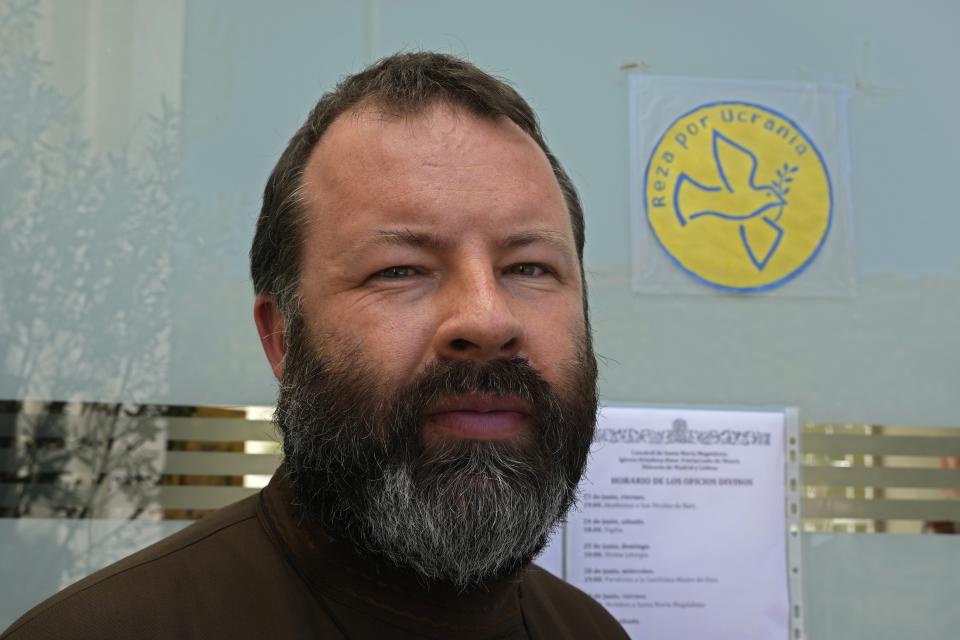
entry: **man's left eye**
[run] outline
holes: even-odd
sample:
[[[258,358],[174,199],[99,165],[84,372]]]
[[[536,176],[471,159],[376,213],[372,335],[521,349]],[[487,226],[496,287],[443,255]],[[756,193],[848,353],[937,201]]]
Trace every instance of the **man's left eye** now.
[[[541,276],[547,273],[546,269],[540,265],[532,263],[521,263],[510,267],[508,271],[512,274],[529,277]]]
[[[375,274],[377,277],[385,279],[401,279],[413,276],[416,272],[413,267],[402,265],[404,266],[395,266],[384,269]]]

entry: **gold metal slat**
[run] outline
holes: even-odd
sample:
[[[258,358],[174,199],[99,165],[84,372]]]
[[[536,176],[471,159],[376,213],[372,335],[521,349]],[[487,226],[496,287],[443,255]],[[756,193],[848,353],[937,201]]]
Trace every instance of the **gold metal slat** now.
[[[157,451],[157,456],[146,461],[144,472],[148,472],[153,465],[148,463],[164,458],[162,473],[172,475],[238,476],[249,474],[260,475],[272,475],[280,462],[280,456],[275,454],[257,454],[218,452],[170,451],[163,453]],[[16,451],[8,448],[0,448],[0,472],[14,472],[22,465]],[[64,451],[67,456],[67,460],[42,460],[36,472],[59,473],[69,469],[69,457],[76,452]]]
[[[260,489],[237,486],[182,485],[162,485],[149,488],[142,492],[130,494],[134,502],[142,506],[148,504],[157,504],[166,509],[216,509],[256,493]],[[52,485],[42,485],[31,490],[32,501],[53,506],[70,506],[79,504],[80,494],[67,492]],[[17,487],[6,483],[0,483],[0,507],[9,508],[17,505]]]
[[[167,421],[167,440],[217,441],[280,441],[274,426],[270,421],[250,420],[242,420],[226,418],[194,418],[172,417],[163,419]]]
[[[803,518],[834,518],[880,520],[960,521],[960,500],[931,501],[927,500],[903,500],[818,498],[820,499],[803,499]]]
[[[81,505],[83,494],[79,491],[68,491],[61,487],[50,484],[41,484],[29,488],[29,501],[59,507],[69,507]],[[9,508],[17,506],[18,498],[24,487],[19,484],[0,482],[0,507]]]
[[[264,420],[249,420],[229,418],[187,417],[129,417],[56,415],[52,416],[43,416],[37,415],[32,418],[37,423],[32,435],[37,438],[52,437],[61,437],[66,433],[82,433],[89,430],[91,424],[101,421],[116,420],[126,428],[135,429],[138,424],[149,421],[151,428],[159,428],[167,440],[217,441],[277,441],[278,437],[272,423]],[[15,432],[17,414],[0,414],[0,437],[12,437]]]
[[[802,471],[802,478],[804,486],[830,485],[837,486],[909,487],[914,488],[960,488],[960,470],[946,469],[901,468],[885,467],[847,467],[803,466]]]
[[[18,470],[22,465],[21,460],[15,449],[7,448],[0,448],[0,472],[13,472]]]
[[[803,434],[801,438],[801,452],[811,453],[841,456],[852,454],[875,455],[928,456],[960,456],[960,430],[957,437],[915,436],[882,436]]]
[[[215,452],[202,452],[168,451],[163,468],[163,474],[190,475],[215,475],[236,476],[248,474],[265,475],[273,474],[280,462],[280,456],[272,454],[258,454]]]
[[[157,490],[157,500],[165,509],[216,509],[257,493],[261,489],[240,487],[188,486],[160,486]]]

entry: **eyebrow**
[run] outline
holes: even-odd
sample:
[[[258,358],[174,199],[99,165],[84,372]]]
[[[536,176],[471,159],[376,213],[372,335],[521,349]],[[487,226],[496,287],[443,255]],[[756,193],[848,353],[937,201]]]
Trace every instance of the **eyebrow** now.
[[[362,240],[355,245],[352,252],[358,252],[380,246],[402,246],[442,251],[450,248],[452,243],[447,239],[425,233],[415,232],[408,229],[401,230],[376,230],[375,236]],[[544,230],[523,232],[509,236],[498,241],[495,246],[500,249],[511,249],[538,243],[544,243],[566,253],[570,250],[570,244],[562,233]]]
[[[449,242],[438,237],[425,233],[419,233],[406,229],[401,230],[377,230],[376,237],[364,244],[409,246],[417,248],[423,248],[439,250],[448,248]]]
[[[497,244],[498,248],[505,249],[516,248],[538,243],[546,244],[555,248],[563,252],[567,252],[570,248],[570,244],[562,233],[543,230],[545,231],[532,231],[519,233],[500,240]]]

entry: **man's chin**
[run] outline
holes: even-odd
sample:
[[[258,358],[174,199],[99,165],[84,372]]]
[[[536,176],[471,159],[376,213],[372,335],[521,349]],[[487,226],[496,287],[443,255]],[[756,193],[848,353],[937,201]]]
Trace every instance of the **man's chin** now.
[[[459,455],[480,454],[493,455],[497,454],[520,458],[525,458],[531,455],[531,451],[536,449],[538,437],[534,429],[527,424],[508,434],[501,433],[496,437],[485,437],[474,434],[464,434],[458,431],[439,427],[428,422],[424,426],[421,433],[422,437],[423,457],[430,459],[441,457],[454,457]]]
[[[543,461],[536,433],[531,429],[526,429],[508,438],[469,438],[443,431],[431,429],[427,425],[424,429],[420,456],[412,463],[413,477],[420,480],[427,476],[442,472],[449,480],[454,469],[461,474],[477,474],[487,477],[494,468],[499,473],[511,470],[523,476],[532,477],[542,472]]]
[[[474,443],[457,448],[457,453],[434,461],[424,460],[413,469],[394,468],[385,474],[384,481],[367,493],[363,542],[366,552],[412,571],[428,582],[449,582],[461,589],[514,573],[530,562],[541,549],[548,535],[572,498],[565,494],[563,482],[545,481],[546,475],[522,460],[494,451],[496,443]]]

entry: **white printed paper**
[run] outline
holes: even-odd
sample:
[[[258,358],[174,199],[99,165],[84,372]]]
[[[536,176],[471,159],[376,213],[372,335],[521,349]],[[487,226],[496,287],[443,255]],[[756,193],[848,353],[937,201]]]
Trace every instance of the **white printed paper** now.
[[[653,640],[684,638],[735,640],[788,638],[789,607],[786,547],[784,413],[773,412],[622,408],[604,408],[598,424],[598,436],[584,481],[579,509],[571,514],[566,529],[566,579],[597,599],[622,623],[632,637]]]

